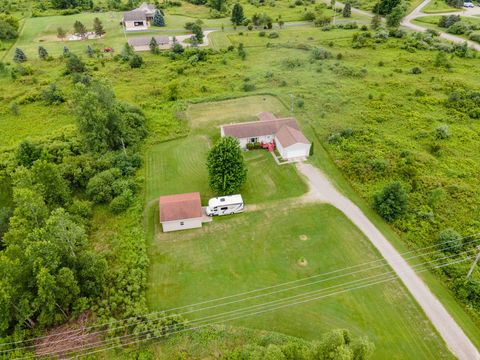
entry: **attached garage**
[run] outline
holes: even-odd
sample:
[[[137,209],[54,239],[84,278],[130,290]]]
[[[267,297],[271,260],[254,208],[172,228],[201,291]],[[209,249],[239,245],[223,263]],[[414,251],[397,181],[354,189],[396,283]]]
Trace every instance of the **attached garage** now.
[[[160,222],[162,225],[163,232],[182,230],[202,227],[203,211],[201,205],[200,195],[197,191],[193,193],[179,194],[173,195],[161,196],[159,200],[160,216]]]
[[[275,142],[278,150],[280,154],[283,159],[288,160],[298,158],[305,158],[309,156],[311,144],[306,138],[303,133],[296,129],[289,126],[284,126],[275,134]]]

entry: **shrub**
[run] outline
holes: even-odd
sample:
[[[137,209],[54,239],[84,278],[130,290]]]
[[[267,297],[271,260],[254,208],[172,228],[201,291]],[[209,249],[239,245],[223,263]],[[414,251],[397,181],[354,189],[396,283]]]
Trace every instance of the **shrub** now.
[[[260,37],[265,37],[266,34],[265,31],[260,31],[259,34]]]
[[[408,196],[406,190],[402,186],[400,182],[395,182],[386,186],[383,191],[379,193],[374,196],[374,203],[373,205],[378,214],[388,221],[391,222],[404,214],[407,210],[408,200]]]
[[[435,130],[435,135],[436,139],[448,139],[450,136],[449,129],[448,125],[439,125]]]
[[[455,23],[461,20],[460,15],[451,15],[447,16],[442,16],[439,21],[438,24],[438,26],[444,28],[448,28]]]
[[[111,202],[109,206],[109,209],[114,213],[120,213],[128,209],[133,202],[134,197],[133,192],[127,189],[118,196],[114,198]]]
[[[52,104],[54,105],[62,103],[66,100],[63,93],[58,87],[55,83],[51,83],[48,88],[43,90],[43,97],[44,101],[48,104]]]
[[[131,68],[140,68],[143,64],[144,63],[143,59],[140,55],[136,54],[132,55],[129,61],[129,64]]]
[[[333,56],[331,52],[325,49],[320,47],[317,47],[312,49],[311,55],[314,60],[318,60],[329,59],[333,57]]]
[[[447,228],[440,232],[438,236],[437,237],[437,243],[439,244],[443,244],[443,248],[449,248],[444,250],[444,251],[453,252],[458,252],[462,246],[462,236],[457,232],[451,228]]]
[[[86,66],[84,62],[81,59],[81,58],[76,55],[72,53],[69,53],[68,57],[67,55],[66,72],[67,74],[80,73],[84,72],[86,70]]]
[[[412,68],[410,72],[412,73],[410,74],[421,74],[422,72],[421,68],[419,67],[415,67],[413,68]]]
[[[256,87],[255,86],[254,84],[247,82],[245,82],[242,87],[243,91],[247,92],[252,91],[254,91]]]
[[[315,20],[315,13],[311,11],[308,11],[303,14],[302,19],[305,21],[311,21]]]
[[[96,203],[104,203],[109,202],[113,199],[114,195],[113,183],[121,176],[121,170],[114,168],[99,173],[89,180],[87,185],[86,192],[89,197]]]
[[[453,34],[459,35],[464,34],[471,30],[471,26],[467,23],[459,21],[460,22],[456,22],[449,27],[448,26],[447,32]]]
[[[274,39],[272,38],[278,38],[279,36],[280,35],[276,32],[271,32],[268,34],[268,38]]]

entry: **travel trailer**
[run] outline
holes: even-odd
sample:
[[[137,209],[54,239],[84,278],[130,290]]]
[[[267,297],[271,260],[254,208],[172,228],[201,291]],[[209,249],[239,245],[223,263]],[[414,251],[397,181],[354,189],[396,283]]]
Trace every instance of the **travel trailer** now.
[[[228,196],[218,197],[210,199],[208,203],[208,207],[206,209],[206,214],[209,216],[217,216],[228,215],[243,212],[244,210],[244,205],[243,201],[242,196],[238,194],[239,195],[234,195]]]

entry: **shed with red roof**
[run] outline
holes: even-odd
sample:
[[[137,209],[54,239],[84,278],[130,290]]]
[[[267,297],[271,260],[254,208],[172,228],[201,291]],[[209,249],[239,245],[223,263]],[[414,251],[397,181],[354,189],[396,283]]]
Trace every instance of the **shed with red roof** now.
[[[164,232],[196,228],[202,227],[203,211],[201,205],[200,193],[196,192],[193,193],[189,193],[163,196],[160,197],[159,202],[159,207],[160,221]]]

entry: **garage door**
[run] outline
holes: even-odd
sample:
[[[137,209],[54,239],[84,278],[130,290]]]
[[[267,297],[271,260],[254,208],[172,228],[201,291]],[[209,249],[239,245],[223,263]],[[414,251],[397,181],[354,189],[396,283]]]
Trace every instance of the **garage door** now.
[[[307,153],[307,149],[305,148],[303,149],[296,149],[288,150],[286,151],[287,155],[287,158],[306,157],[308,155]]]

